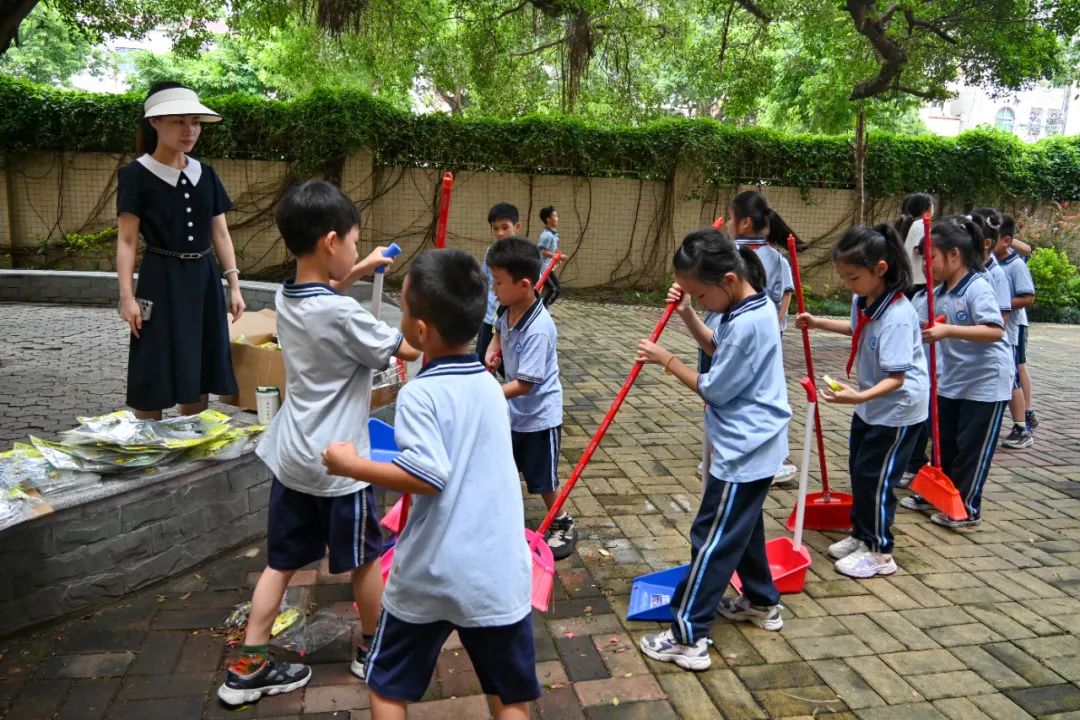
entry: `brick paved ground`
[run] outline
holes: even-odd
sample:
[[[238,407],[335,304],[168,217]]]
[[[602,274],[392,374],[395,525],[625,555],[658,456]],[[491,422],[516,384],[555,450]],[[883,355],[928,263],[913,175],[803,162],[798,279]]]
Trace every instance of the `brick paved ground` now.
[[[684,562],[700,481],[693,476],[700,445],[700,404],[653,367],[645,372],[571,500],[583,532],[578,554],[560,565],[554,612],[536,618],[538,670],[546,690],[534,714],[546,718],[816,718],[995,720],[1080,717],[1080,422],[1077,418],[1080,328],[1040,326],[1034,329],[1030,354],[1042,424],[1033,450],[998,453],[986,495],[983,527],[959,534],[940,529],[917,514],[901,511],[896,522],[898,574],[859,583],[836,575],[822,551],[839,534],[808,533],[814,559],[805,593],[784,597],[786,627],[777,634],[718,621],[712,630],[714,669],[695,675],[644,660],[633,643],[659,625],[624,621],[630,581],[638,574]],[[193,718],[242,717],[367,718],[365,689],[346,672],[349,644],[343,639],[308,659],[317,665],[310,687],[239,712],[224,711],[212,698],[227,654],[222,640],[209,632],[233,604],[246,598],[263,555],[248,558],[238,550],[161,586],[80,618],[0,641],[0,705],[10,718]],[[117,375],[122,366],[110,349],[123,335],[102,327],[103,311],[0,306],[0,323],[8,339],[0,349],[0,439],[23,436],[28,422],[12,412],[24,402],[13,388],[55,389],[34,421],[43,431],[67,426],[70,414],[113,409],[121,396]],[[653,310],[562,302],[556,306],[566,403],[564,478],[599,422],[629,366],[633,341],[647,334],[659,313]],[[414,707],[413,718],[483,718],[489,713],[463,651],[451,644],[445,650],[425,702]],[[845,485],[847,411],[824,407],[829,459],[837,484]],[[349,586],[317,569],[300,575],[321,605],[349,617]],[[840,376],[848,345],[842,337],[814,335],[820,370]],[[797,456],[803,406],[795,384],[802,359],[797,336],[791,332],[786,342],[796,420],[790,433]],[[769,534],[776,537],[793,504],[792,490],[775,491],[766,506]],[[44,355],[39,347],[59,347],[41,336],[46,327],[61,327],[77,347]],[[675,321],[664,341],[690,358],[691,342]],[[75,403],[71,386],[81,380],[88,403]],[[528,502],[529,516],[538,519],[539,505]]]

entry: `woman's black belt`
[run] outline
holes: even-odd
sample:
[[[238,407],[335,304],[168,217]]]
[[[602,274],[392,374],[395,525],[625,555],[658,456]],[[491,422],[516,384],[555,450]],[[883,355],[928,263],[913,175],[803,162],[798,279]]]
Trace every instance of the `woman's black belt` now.
[[[185,260],[198,260],[207,255],[211,252],[212,248],[208,247],[201,251],[197,252],[176,252],[167,250],[153,246],[144,245],[146,251],[165,256]]]

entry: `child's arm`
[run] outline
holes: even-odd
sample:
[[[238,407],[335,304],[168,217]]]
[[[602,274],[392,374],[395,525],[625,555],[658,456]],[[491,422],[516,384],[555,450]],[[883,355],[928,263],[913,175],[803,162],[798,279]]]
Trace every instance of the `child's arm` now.
[[[1032,247],[1025,242],[1021,241],[1014,237],[1010,246],[1020,254],[1026,257],[1032,255]]]
[[[389,248],[385,246],[377,246],[368,256],[354,265],[349,274],[343,279],[339,281],[331,279],[330,284],[336,291],[341,292],[350,286],[361,277],[373,274],[378,267],[391,265],[395,260],[391,257],[385,257],[381,254]]]
[[[792,291],[785,291],[778,307],[778,321],[781,327],[783,327],[786,316],[787,318],[792,297]]]
[[[534,384],[515,379],[502,385],[503,392],[506,399],[510,399],[516,397],[529,393],[534,386]]]
[[[828,387],[821,388],[821,393],[825,400],[835,403],[844,404],[861,404],[890,394],[900,389],[904,382],[905,372],[895,372],[890,374],[875,385],[864,391],[858,391],[853,387],[844,383],[837,383],[841,389],[835,391]]]
[[[1004,332],[1000,326],[987,324],[971,325],[957,325],[942,323],[938,323],[931,327],[925,328],[922,332],[924,342],[931,343],[938,342],[945,339],[954,339],[965,340],[982,343],[993,343],[1002,339]]]
[[[350,442],[335,442],[325,449],[322,456],[324,464],[331,475],[347,477],[400,492],[416,494],[434,494],[440,490],[434,486],[418,478],[394,464],[373,461],[359,457],[354,444]]]
[[[421,356],[421,352],[411,346],[408,342],[403,339],[398,349],[393,356],[406,361],[412,361],[417,359]]]
[[[1035,296],[1031,294],[1025,294],[1012,297],[1011,306],[1012,310],[1018,310],[1032,306],[1035,301]]]
[[[706,324],[692,307],[690,295],[682,290],[678,283],[673,283],[668,292],[666,302],[669,303],[678,301],[676,311],[698,344],[707,355],[712,356],[715,349],[713,330]]]
[[[636,358],[638,362],[658,364],[664,367],[665,371],[669,372],[690,389],[697,393],[699,373],[681,361],[671,352],[648,340],[642,340],[639,344]]]
[[[802,313],[797,316],[795,323],[796,327],[800,329],[821,329],[843,335],[851,336],[852,333],[850,321],[837,319],[821,318],[808,313]]]

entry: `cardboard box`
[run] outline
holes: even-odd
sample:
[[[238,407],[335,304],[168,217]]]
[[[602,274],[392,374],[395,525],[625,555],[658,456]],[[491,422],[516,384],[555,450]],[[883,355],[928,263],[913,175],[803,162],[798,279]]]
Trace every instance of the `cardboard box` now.
[[[256,389],[260,386],[273,386],[278,388],[284,401],[285,393],[285,370],[281,350],[258,348],[260,344],[272,340],[276,330],[276,314],[273,310],[265,309],[257,312],[245,312],[236,323],[229,322],[231,356],[238,389],[237,396],[222,397],[221,402],[252,411],[256,410]],[[243,334],[247,343],[238,343],[234,340]]]
[[[284,400],[286,388],[283,357],[281,350],[261,348],[257,346],[273,339],[276,332],[276,313],[268,308],[255,312],[245,312],[236,323],[229,323],[231,341],[242,335],[247,339],[246,343],[231,342],[230,346],[234,373],[239,391],[236,396],[224,396],[219,399],[222,403],[236,406],[249,411],[256,411],[256,389],[261,386],[273,386],[279,389],[282,402]],[[395,401],[400,385],[396,384],[373,389],[370,408],[374,409],[391,404]]]

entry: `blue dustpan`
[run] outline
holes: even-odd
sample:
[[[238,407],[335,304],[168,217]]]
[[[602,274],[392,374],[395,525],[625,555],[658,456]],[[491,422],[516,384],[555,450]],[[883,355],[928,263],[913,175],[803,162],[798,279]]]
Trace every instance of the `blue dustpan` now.
[[[372,460],[380,462],[391,462],[396,459],[400,452],[394,437],[394,430],[392,426],[375,418],[369,418],[370,456]]]
[[[627,616],[628,621],[668,621],[672,619],[670,604],[675,588],[688,571],[690,565],[684,565],[643,575],[635,579],[632,585]]]

